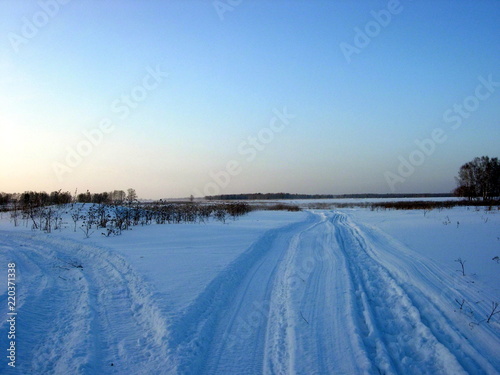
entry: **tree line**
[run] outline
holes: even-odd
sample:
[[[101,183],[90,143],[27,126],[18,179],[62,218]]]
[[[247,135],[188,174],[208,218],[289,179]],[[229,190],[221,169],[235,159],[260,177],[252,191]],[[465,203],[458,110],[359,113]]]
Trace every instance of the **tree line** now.
[[[88,191],[85,193],[78,194],[76,198],[76,203],[85,203],[108,204],[112,204],[131,203],[138,200],[138,196],[134,188],[129,188],[126,192],[122,190],[115,190],[110,192],[96,193],[93,194]]]
[[[465,197],[470,200],[475,199],[489,200],[500,197],[500,163],[497,157],[491,158],[487,156],[473,158],[475,159],[462,165],[459,170],[458,175],[456,178],[457,186],[454,192],[456,196]]]
[[[139,200],[135,189],[129,188],[126,192],[122,190],[115,190],[110,192],[96,193],[91,193],[87,190],[85,193],[75,194],[74,195],[67,191],[63,192],[62,190],[54,191],[50,193],[43,192],[29,191],[22,193],[0,193],[0,206],[25,205],[41,206],[58,205],[73,203],[84,203],[107,204],[115,204],[130,203]]]
[[[420,198],[443,197],[447,197],[451,196],[451,193],[425,193],[401,194],[397,193],[383,194],[368,193],[364,194],[342,194],[338,195],[326,194],[303,194],[281,193],[253,193],[249,194],[226,194],[222,195],[206,196],[205,199],[210,200],[298,200],[329,199],[344,199],[351,198],[355,199],[376,198]]]
[[[23,193],[0,193],[0,206],[6,206],[15,204],[26,205],[44,206],[53,205],[57,205],[69,203],[73,202],[74,199],[71,193],[67,192],[63,192],[60,190],[49,193],[41,192],[27,191]]]

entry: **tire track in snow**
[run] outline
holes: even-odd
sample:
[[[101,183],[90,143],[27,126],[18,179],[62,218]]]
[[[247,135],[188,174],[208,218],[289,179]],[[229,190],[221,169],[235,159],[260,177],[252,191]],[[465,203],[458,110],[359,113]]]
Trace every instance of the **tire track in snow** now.
[[[359,332],[358,321],[352,317],[356,307],[353,302],[354,288],[353,283],[347,271],[347,263],[339,248],[336,239],[336,229],[327,215],[320,213],[318,223],[295,235],[283,260],[276,278],[269,316],[264,365],[264,374],[364,374],[371,373],[373,369],[369,354]]]
[[[19,282],[19,289],[25,291],[20,297],[22,304],[18,308],[20,322],[18,326],[20,343],[24,346],[19,358],[23,373],[86,374],[124,374],[140,374],[144,373],[167,374],[173,372],[168,351],[167,323],[156,306],[146,284],[123,258],[104,249],[78,242],[17,233],[13,236],[8,233],[0,240],[11,249],[9,257],[18,263],[18,271],[22,278]]]
[[[367,244],[366,249],[369,255],[385,268],[406,292],[420,312],[422,320],[442,342],[451,343],[455,355],[471,372],[500,374],[500,359],[497,352],[500,347],[500,338],[497,324],[481,324],[471,328],[469,324],[473,318],[456,311],[456,300],[476,301],[480,300],[487,301],[496,293],[482,284],[474,283],[472,289],[470,283],[467,279],[457,275],[454,269],[447,270],[408,248],[378,229],[360,225],[355,225],[356,229],[362,241]],[[477,319],[488,316],[490,312],[486,304],[480,305],[474,304],[474,315]]]
[[[176,354],[179,359],[178,372],[184,374],[261,374],[264,355],[264,345],[270,302],[270,296],[279,265],[288,248],[291,237],[317,221],[316,215],[309,215],[304,221],[269,230],[215,278],[189,307],[185,313],[171,328],[172,335],[171,346],[177,348]]]
[[[289,246],[288,250],[279,270],[279,273],[271,295],[269,318],[267,325],[267,330],[265,344],[265,352],[263,374],[295,374],[295,349],[296,335],[295,328],[297,321],[294,315],[294,310],[290,303],[292,289],[290,284],[293,270],[292,264],[296,255],[300,240],[300,233],[293,236]]]
[[[17,284],[18,296],[16,338],[19,349],[17,370],[29,374],[54,373],[82,373],[82,369],[86,363],[85,353],[89,351],[90,347],[85,335],[79,333],[88,333],[88,317],[84,302],[84,295],[87,285],[80,280],[79,273],[76,269],[64,273],[66,280],[59,278],[61,269],[56,267],[55,252],[50,250],[45,251],[41,250],[39,244],[32,240],[33,236],[22,236],[30,240],[20,240],[18,234],[14,240],[3,235],[1,241],[9,247],[9,261],[16,261],[18,277]]]
[[[304,254],[299,255],[303,246],[304,236],[318,228],[323,227],[327,217],[320,215],[315,215],[317,218],[316,222],[298,233],[294,234],[291,239],[278,271],[271,295],[269,317],[265,342],[263,370],[264,374],[297,374],[296,362],[305,362],[304,353],[298,350],[299,342],[298,331],[302,326],[303,315],[297,304],[296,296],[299,292],[301,282],[305,282],[304,278],[307,271],[298,261],[304,258]]]
[[[415,287],[409,293],[405,288],[405,280],[399,280],[389,271],[368,254],[374,252],[365,240],[360,230],[348,220],[344,214],[336,213],[331,220],[337,229],[337,240],[345,257],[353,284],[357,286],[355,294],[359,326],[363,328],[362,337],[375,366],[374,371],[379,370],[388,374],[456,374],[477,373],[496,374],[496,370],[458,331],[446,318],[442,316],[431,300]],[[425,311],[425,318],[421,315]]]

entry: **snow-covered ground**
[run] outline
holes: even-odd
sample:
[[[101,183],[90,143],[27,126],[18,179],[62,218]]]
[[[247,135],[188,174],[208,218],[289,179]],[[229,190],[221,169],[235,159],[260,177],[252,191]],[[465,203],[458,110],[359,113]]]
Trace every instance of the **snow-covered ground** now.
[[[134,228],[116,237],[106,237],[97,232],[87,239],[70,227],[48,234],[13,226],[5,213],[0,221],[0,326],[0,351],[8,354],[7,289],[8,263],[16,263],[16,368],[9,368],[6,355],[0,361],[0,373],[11,374],[469,374],[500,374],[500,313],[486,323],[492,302],[500,302],[500,264],[491,259],[500,255],[500,212],[461,208],[437,211],[373,211],[363,209],[293,212],[259,211],[226,223],[154,225]],[[457,258],[465,260],[465,277],[458,272]]]

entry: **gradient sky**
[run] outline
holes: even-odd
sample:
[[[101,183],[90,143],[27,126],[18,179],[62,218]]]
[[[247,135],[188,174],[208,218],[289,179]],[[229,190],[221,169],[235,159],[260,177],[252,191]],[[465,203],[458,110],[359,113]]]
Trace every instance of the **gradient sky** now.
[[[500,82],[500,1],[239,1],[136,1],[41,1],[0,0],[0,191],[59,190],[99,192],[134,187],[142,198],[186,197],[190,194],[256,192],[331,193],[392,192],[386,173],[399,178],[393,185],[395,192],[447,192],[455,187],[454,177],[462,164],[479,155],[500,156],[500,84],[484,87],[480,78]],[[447,138],[426,155],[418,153],[415,141],[429,138],[438,127]],[[402,158],[408,160],[413,152],[414,171],[398,173]],[[292,117],[283,124],[274,114],[285,110]],[[360,44],[359,31],[372,33],[366,46]],[[341,45],[359,49],[347,59]],[[374,15],[382,11],[381,20],[387,25],[377,26]],[[103,122],[107,127],[100,137],[95,132]],[[83,132],[94,134],[94,144],[90,144]],[[458,115],[456,104],[469,108]],[[163,72],[153,80],[150,71]],[[266,143],[251,143],[260,136]],[[387,18],[388,8],[396,12]]]

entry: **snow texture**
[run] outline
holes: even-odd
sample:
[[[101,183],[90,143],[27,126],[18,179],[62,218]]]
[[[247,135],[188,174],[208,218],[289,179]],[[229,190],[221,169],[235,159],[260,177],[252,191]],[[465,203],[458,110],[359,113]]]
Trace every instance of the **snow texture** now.
[[[239,220],[226,223],[188,224],[135,228],[117,237],[96,236],[86,239],[69,229],[48,234],[13,227],[4,216],[0,229],[0,277],[7,279],[7,264],[15,261],[17,268],[17,349],[16,368],[9,368],[4,354],[0,362],[0,373],[11,374],[420,374],[500,374],[500,314],[486,322],[493,301],[500,302],[499,265],[491,259],[498,254],[499,215],[460,208],[441,212],[401,211],[371,212],[362,208],[338,211],[276,212],[254,212]],[[7,283],[2,281],[0,288],[0,315],[7,317]],[[0,348],[5,353],[8,346],[6,317],[0,321]],[[457,257],[467,258],[466,277],[457,272]]]

